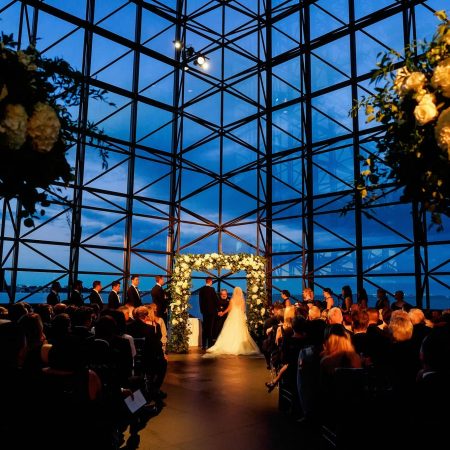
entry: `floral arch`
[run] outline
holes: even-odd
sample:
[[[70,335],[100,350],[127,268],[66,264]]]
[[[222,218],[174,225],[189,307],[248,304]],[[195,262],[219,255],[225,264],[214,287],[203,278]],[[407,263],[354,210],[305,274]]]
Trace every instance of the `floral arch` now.
[[[247,314],[249,331],[256,337],[261,331],[263,322],[267,315],[267,299],[265,287],[265,257],[248,254],[237,254],[231,255],[212,253],[210,254],[186,254],[176,256],[174,269],[169,289],[171,295],[169,329],[169,349],[174,352],[187,352],[189,347],[188,339],[190,332],[188,327],[190,290],[191,286],[192,271],[206,271],[214,269],[224,269],[234,273],[240,271],[246,271],[247,285],[247,294],[246,298],[248,305]]]

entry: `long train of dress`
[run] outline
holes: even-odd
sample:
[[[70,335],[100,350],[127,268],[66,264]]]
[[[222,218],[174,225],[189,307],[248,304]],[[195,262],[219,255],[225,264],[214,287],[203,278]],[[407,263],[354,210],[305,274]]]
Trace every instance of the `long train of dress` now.
[[[236,304],[232,304],[232,306],[225,321],[221,332],[213,346],[208,349],[204,357],[209,357],[221,355],[260,355],[261,353],[258,346],[252,338],[248,330],[246,316],[244,309],[246,305]]]

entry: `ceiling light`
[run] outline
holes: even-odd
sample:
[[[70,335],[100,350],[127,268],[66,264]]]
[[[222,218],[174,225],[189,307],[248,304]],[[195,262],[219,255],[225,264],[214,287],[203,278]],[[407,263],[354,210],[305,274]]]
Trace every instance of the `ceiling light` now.
[[[196,63],[201,66],[203,66],[206,62],[206,60],[204,56],[203,55],[199,55],[197,58]]]
[[[179,50],[183,48],[183,43],[180,41],[178,40],[174,40],[176,41],[173,41],[175,49]]]

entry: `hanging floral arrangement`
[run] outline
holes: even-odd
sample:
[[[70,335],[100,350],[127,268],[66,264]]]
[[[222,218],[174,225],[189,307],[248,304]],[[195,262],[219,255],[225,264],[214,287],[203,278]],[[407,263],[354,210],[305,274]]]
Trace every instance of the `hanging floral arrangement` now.
[[[352,109],[355,114],[362,108],[366,113],[366,122],[376,121],[386,126],[381,136],[376,139],[377,149],[373,157],[364,159],[360,178],[357,186],[364,203],[369,204],[380,197],[380,186],[385,183],[393,183],[403,188],[402,201],[415,201],[431,214],[432,221],[442,230],[442,215],[450,216],[450,23],[444,10],[435,13],[441,21],[431,42],[411,45],[405,49],[405,54],[401,55],[394,51],[384,54],[371,76],[372,82],[379,84],[384,81],[384,86],[375,88],[376,94],[364,99]]]
[[[79,105],[85,85],[81,73],[75,70],[65,61],[59,58],[51,59],[43,57],[32,45],[25,50],[17,50],[17,44],[11,35],[2,34],[0,40],[0,196],[8,199],[17,198],[20,205],[20,215],[24,220],[24,225],[29,227],[34,225],[34,219],[44,214],[52,195],[62,190],[53,184],[58,181],[63,187],[73,180],[73,171],[66,158],[67,151],[78,139],[79,128],[76,120],[72,119],[69,108]],[[105,91],[87,87],[89,97],[104,100]],[[95,126],[87,126],[92,136],[97,136],[93,139],[99,145],[102,134]],[[100,145],[100,154],[104,168],[107,162],[107,151]]]

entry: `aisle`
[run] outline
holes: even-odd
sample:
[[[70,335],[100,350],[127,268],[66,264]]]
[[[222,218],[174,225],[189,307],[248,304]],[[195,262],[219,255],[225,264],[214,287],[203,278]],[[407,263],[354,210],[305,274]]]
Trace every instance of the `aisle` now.
[[[187,355],[170,355],[169,370],[163,389],[168,393],[166,405],[158,416],[151,419],[145,428],[139,432],[140,440],[139,449],[214,450],[259,450],[307,448],[299,445],[298,428],[294,422],[277,411],[277,391],[268,394],[264,384],[268,375],[264,358],[236,357],[213,359],[202,359],[199,351],[192,351]],[[297,444],[291,441],[297,435]]]

